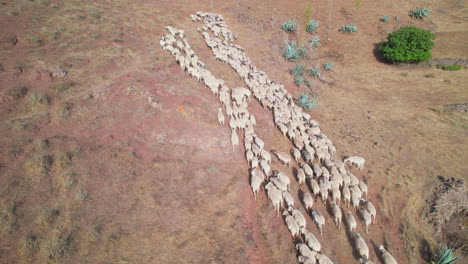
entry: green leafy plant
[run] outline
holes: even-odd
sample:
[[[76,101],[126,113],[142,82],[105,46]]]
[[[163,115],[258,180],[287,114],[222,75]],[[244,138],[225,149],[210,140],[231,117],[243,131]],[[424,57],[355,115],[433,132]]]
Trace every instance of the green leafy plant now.
[[[426,8],[417,8],[409,11],[409,16],[416,19],[423,19],[429,15],[430,10]]]
[[[287,43],[283,49],[282,54],[287,60],[292,61],[296,61],[306,55],[306,49],[302,45],[298,45],[295,41],[292,41]]]
[[[291,74],[295,76],[299,76],[303,74],[305,70],[305,66],[300,64],[296,65],[291,71]]]
[[[312,96],[312,97],[307,94],[302,94],[298,97],[297,102],[297,104],[304,109],[304,110],[309,111],[313,108],[317,106],[318,102],[318,98],[316,95]]]
[[[393,62],[415,62],[427,60],[431,58],[431,50],[434,44],[432,40],[435,38],[434,34],[430,31],[417,28],[413,26],[407,26],[389,34],[387,37],[388,41],[381,45],[379,49],[382,53],[383,57]]]
[[[313,19],[311,19],[307,22],[306,27],[306,31],[310,33],[316,33],[316,29],[318,28],[319,22]]]
[[[380,20],[381,21],[385,23],[388,21],[389,17],[386,15],[385,15],[381,17]]]
[[[334,63],[332,62],[328,62],[323,65],[324,70],[328,70],[327,71],[331,70],[334,65]]]
[[[311,77],[315,77],[320,79],[321,78],[321,74],[319,70],[317,68],[313,67],[310,68],[306,70],[307,74]]]
[[[436,67],[440,69],[442,69],[448,71],[455,71],[460,70],[464,67],[463,66],[458,64],[454,64],[452,65],[437,65]]]
[[[281,26],[282,27],[280,28],[289,33],[293,33],[293,32],[297,31],[298,27],[298,22],[295,20],[291,20],[289,21],[288,21]]]
[[[318,36],[314,36],[312,39],[312,40],[309,41],[312,46],[314,47],[319,45],[320,43],[320,38]]]
[[[454,251],[450,248],[446,248],[445,246],[439,245],[436,253],[433,257],[433,259],[431,262],[431,264],[451,264],[457,261],[458,261],[459,257],[453,257],[452,255],[452,251]]]
[[[300,76],[295,76],[295,83],[298,87],[299,86],[304,83],[305,79],[304,77],[299,75]]]
[[[338,30],[341,32],[346,32],[348,33],[357,32],[357,28],[355,24],[348,24],[346,25],[345,25]]]

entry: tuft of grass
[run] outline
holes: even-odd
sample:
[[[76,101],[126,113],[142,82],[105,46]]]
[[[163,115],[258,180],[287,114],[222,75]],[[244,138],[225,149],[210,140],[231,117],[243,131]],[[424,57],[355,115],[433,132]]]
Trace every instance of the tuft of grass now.
[[[316,33],[316,31],[319,25],[319,22],[313,19],[311,19],[307,22],[306,27],[306,31],[310,33]]]
[[[327,71],[331,70],[333,68],[334,64],[333,62],[328,62],[323,65],[323,69]]]
[[[73,242],[74,232],[66,233],[67,232],[63,232],[59,234],[56,234],[50,238],[50,239],[45,242],[45,251],[44,251],[48,259],[53,260],[59,261],[63,256],[71,250],[72,242]]]
[[[298,64],[291,70],[291,74],[295,76],[299,76],[303,74],[305,70],[305,66],[300,64]]]
[[[381,17],[380,20],[381,21],[385,23],[388,22],[389,17],[386,15],[385,15]]]
[[[346,32],[348,33],[357,32],[357,28],[355,24],[347,24],[345,25],[338,30],[341,32]]]
[[[31,102],[35,104],[44,104],[49,105],[51,102],[51,100],[49,96],[45,94],[35,93],[32,94],[32,95],[28,97]]]
[[[64,119],[68,119],[70,117],[72,106],[70,103],[66,103],[60,107],[57,114],[59,116]]]
[[[13,97],[13,98],[17,100],[22,98],[27,95],[28,92],[28,88],[24,86],[20,86],[9,90],[8,93],[8,95]]]
[[[463,69],[463,66],[458,64],[455,64],[451,65],[438,65],[436,66],[437,68],[442,69],[448,71],[455,71]]]
[[[65,91],[74,85],[76,85],[72,82],[63,82],[61,83],[57,83],[51,86],[51,88],[55,90],[60,92]]]
[[[320,43],[320,38],[318,36],[314,36],[309,42],[312,47],[318,46]]]
[[[409,11],[409,16],[416,19],[423,19],[429,15],[430,11],[429,9],[425,8],[417,8]]]
[[[42,45],[44,42],[41,38],[36,35],[31,35],[27,38],[30,43],[35,44]]]
[[[16,10],[9,10],[8,12],[7,10],[7,15],[10,16],[18,16],[19,14],[20,13]]]
[[[307,52],[305,48],[301,45],[299,45],[294,41],[293,41],[286,43],[286,44],[283,49],[282,54],[287,60],[292,61],[296,61],[301,58],[305,56]]]
[[[289,33],[293,33],[297,31],[298,27],[298,22],[295,20],[291,20],[289,21],[288,21],[281,26],[282,27],[280,28]]]
[[[305,79],[303,76],[295,76],[295,83],[298,87],[299,86],[304,83]]]
[[[58,208],[45,208],[43,212],[41,217],[40,222],[42,225],[42,226],[47,227],[55,223],[56,219],[59,217],[61,212],[60,211]]]
[[[76,200],[80,200],[82,201],[87,199],[89,195],[90,194],[82,189],[76,194],[75,198]]]
[[[41,139],[43,140],[39,140],[38,144],[40,149],[45,150],[43,149],[47,149],[50,145],[50,143],[48,139]]]
[[[8,207],[0,211],[0,220],[2,223],[5,230],[9,233],[10,233],[16,230],[17,226],[17,220],[18,218],[16,213],[17,211],[17,204],[16,202],[12,202]]]
[[[38,247],[38,238],[36,235],[32,234],[28,234],[22,239],[21,243],[23,248],[27,250],[25,251],[29,254],[28,255],[34,252],[35,252]]]
[[[317,68],[313,67],[312,67],[308,69],[307,68],[306,72],[310,77],[321,78],[321,74],[319,70]]]
[[[297,100],[297,104],[304,109],[304,110],[309,111],[315,107],[317,106],[318,100],[317,96],[316,95],[312,96],[312,97],[307,94],[304,93],[299,96]]]

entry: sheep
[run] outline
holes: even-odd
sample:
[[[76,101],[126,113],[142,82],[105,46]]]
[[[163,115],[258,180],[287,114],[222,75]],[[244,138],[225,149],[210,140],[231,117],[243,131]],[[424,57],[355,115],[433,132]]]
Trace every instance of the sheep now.
[[[295,160],[297,163],[298,161],[301,157],[301,152],[296,148],[292,148],[291,150],[291,154]]]
[[[361,206],[360,211],[361,218],[365,227],[365,231],[367,235],[368,232],[368,228],[371,223],[371,217],[368,211],[363,206],[362,208]]]
[[[300,186],[305,182],[306,176],[304,170],[301,168],[300,167],[297,171],[296,176],[298,183]]]
[[[300,209],[293,209],[292,211],[292,215],[293,217],[296,221],[300,229],[301,228],[305,228],[306,226],[306,220],[302,213],[298,210]]]
[[[279,171],[276,171],[275,169],[274,174],[280,181],[286,185],[289,190],[290,185],[290,181],[289,177],[285,174]]]
[[[287,192],[282,192],[282,196],[286,206],[285,206],[288,210],[289,212],[290,208],[294,207],[294,199],[290,193],[286,191]]]
[[[257,170],[258,169],[255,169],[251,170],[251,182],[250,182],[252,190],[254,195],[254,199],[256,200],[256,197],[261,186],[264,180],[265,179],[263,175],[260,174]]]
[[[261,160],[260,162],[260,166],[262,169],[264,173],[267,178],[269,177],[270,167],[266,161],[265,160]]]
[[[249,163],[253,160],[254,156],[253,152],[249,149],[246,151],[246,159]]]
[[[262,149],[255,143],[252,143],[251,148],[252,152],[257,156],[259,156],[260,155],[261,157],[261,153]]]
[[[254,139],[255,143],[262,149],[264,148],[264,142],[257,136],[255,136]]]
[[[308,178],[309,178],[313,176],[313,172],[310,166],[306,163],[302,163],[301,166],[305,173]]]
[[[342,189],[342,193],[343,199],[345,203],[346,206],[349,207],[349,204],[351,199],[351,195],[348,185],[344,185]]]
[[[308,257],[308,258],[316,260],[315,259],[316,253],[309,248],[306,244],[302,243],[298,243],[297,245],[296,243],[296,248],[302,256]]]
[[[325,223],[325,219],[323,215],[318,211],[316,210],[312,210],[311,215],[313,219],[313,220],[316,224],[320,232],[321,235],[322,233],[322,227]]]
[[[239,143],[239,139],[235,130],[232,130],[231,133],[231,142],[233,147],[237,147]]]
[[[334,220],[336,225],[337,225],[338,229],[340,229],[342,218],[342,213],[340,207],[333,201],[331,204],[333,216],[334,216]]]
[[[317,254],[317,259],[316,257],[318,264],[333,264],[333,263],[329,257],[323,254]]]
[[[370,201],[363,198],[360,199],[360,200],[363,205],[367,210],[375,222],[376,213],[376,210],[374,206]]]
[[[267,183],[265,186],[265,190],[267,190],[267,194],[273,205],[275,211],[278,216],[279,211],[281,207],[282,195],[281,191],[276,188],[273,183]]]
[[[365,241],[362,237],[358,232],[355,232],[353,238],[354,236],[354,241],[355,247],[357,251],[362,258],[366,260],[369,258],[369,249]]]
[[[254,156],[250,164],[251,168],[253,169],[258,167],[259,165],[259,161],[257,157],[255,156]]]
[[[299,235],[299,227],[295,219],[290,215],[288,211],[285,210],[283,213],[283,216],[285,216],[284,220],[291,234],[294,239]]]
[[[379,245],[379,250],[381,251],[382,257],[384,264],[397,264],[397,262],[393,256],[385,249],[383,245]]]
[[[321,167],[322,175],[324,177],[328,179],[330,178],[330,174],[327,168],[323,167]]]
[[[347,221],[346,219],[348,226],[349,230],[351,233],[355,231],[357,227],[357,222],[354,217],[350,211],[348,211],[347,216]]]
[[[361,180],[359,182],[359,187],[364,195],[365,192],[365,196],[367,196],[368,188],[366,184]]]
[[[352,188],[351,190],[351,204],[352,204],[354,209],[357,210],[357,209],[359,205],[360,198],[355,191],[354,193]]]
[[[308,163],[312,163],[313,159],[313,155],[311,155],[311,153],[304,148],[304,149],[301,150],[302,158],[303,156],[304,161]]]
[[[286,166],[290,167],[290,163],[291,159],[290,159],[289,155],[283,152],[279,152],[275,150],[270,151],[275,154],[278,159],[283,165],[288,165]]]
[[[374,264],[374,262],[370,260],[365,260],[362,258],[360,258],[359,261],[359,263],[364,264]]]
[[[268,151],[267,151],[263,149],[262,149],[260,153],[261,158],[267,162],[269,165],[271,162],[271,156]]]
[[[309,247],[310,248],[314,251],[316,252],[320,252],[321,248],[321,245],[319,241],[312,232],[308,231],[304,228],[301,228],[300,231],[303,235],[304,239]]]
[[[348,185],[353,186],[358,186],[359,184],[359,180],[356,176],[351,173],[348,174],[350,178],[350,184]]]
[[[270,183],[271,181],[280,191],[284,192],[288,191],[288,186],[277,177],[274,177],[270,179]]]
[[[318,182],[314,179],[310,178],[308,178],[310,187],[311,187],[312,193],[313,193],[315,197],[316,196],[320,193],[320,186]]]
[[[303,198],[303,203],[307,211],[310,211],[312,209],[314,201],[311,194],[307,192],[304,192],[303,195],[302,200]]]
[[[361,157],[357,156],[352,156],[343,160],[343,161],[345,164],[347,163],[351,165],[355,165],[358,169],[363,170],[364,165],[365,161],[365,159]]]
[[[312,258],[300,255],[299,257],[298,255],[298,261],[303,264],[314,264],[316,263],[316,259],[314,258]]]
[[[318,179],[322,174],[322,170],[320,168],[319,164],[315,163],[312,165],[313,171],[314,173],[316,178]]]
[[[331,185],[328,179],[327,178],[322,176],[319,180],[320,191],[320,195],[322,199],[323,202],[325,203],[328,198],[329,190],[331,189]]]

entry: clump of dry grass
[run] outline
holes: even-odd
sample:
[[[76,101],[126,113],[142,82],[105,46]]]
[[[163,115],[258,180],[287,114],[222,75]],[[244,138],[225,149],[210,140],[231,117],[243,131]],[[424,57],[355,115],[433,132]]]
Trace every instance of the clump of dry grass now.
[[[0,211],[0,220],[2,223],[5,230],[10,233],[16,230],[18,217],[17,216],[17,204],[16,202],[12,202],[8,207]]]
[[[67,254],[72,250],[72,245],[75,233],[74,231],[69,232],[63,231],[65,232],[57,232],[49,239],[44,243],[44,248],[41,248],[41,251],[47,259],[52,260],[58,262]]]
[[[68,90],[71,87],[75,85],[75,83],[70,81],[66,82],[63,82],[54,84],[50,87],[53,89],[60,92]]]
[[[22,98],[27,95],[28,91],[28,88],[25,86],[19,86],[14,88],[13,88],[8,91],[8,95],[12,97],[17,100]]]

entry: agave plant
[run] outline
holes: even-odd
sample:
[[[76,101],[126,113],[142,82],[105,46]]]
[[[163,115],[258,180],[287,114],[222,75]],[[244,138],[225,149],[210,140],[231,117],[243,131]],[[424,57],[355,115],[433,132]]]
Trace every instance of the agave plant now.
[[[328,62],[323,65],[324,70],[328,70],[327,71],[331,70],[334,65],[334,63],[332,62]]]
[[[300,64],[296,65],[291,71],[291,75],[292,74],[295,76],[299,76],[303,74],[305,70],[305,66]]]
[[[385,23],[388,21],[389,17],[386,15],[385,15],[381,17],[380,20]]]
[[[306,31],[310,33],[315,33],[317,28],[318,28],[319,22],[313,19],[311,19],[306,25]]]
[[[298,87],[299,86],[304,83],[305,80],[303,76],[296,76],[295,79],[295,83]]]
[[[316,95],[315,95],[312,97],[311,97],[307,94],[301,94],[297,100],[297,104],[304,109],[304,110],[309,111],[317,105],[318,101],[318,99]]]
[[[289,33],[293,33],[293,32],[297,31],[298,27],[298,22],[295,20],[291,20],[289,21],[288,21],[281,26],[282,27],[280,28]]]
[[[320,79],[321,78],[321,74],[319,70],[317,68],[313,67],[308,69],[307,70],[307,74],[311,77],[315,77]]]
[[[287,43],[283,49],[282,54],[287,60],[292,61],[296,61],[302,57],[306,55],[306,50],[303,46],[299,45],[294,41],[290,41],[292,42]]]
[[[353,32],[357,32],[357,28],[355,24],[348,24],[344,26],[339,29],[340,32],[346,32],[350,33]]]
[[[428,16],[430,11],[429,9],[425,8],[417,8],[409,11],[409,16],[413,18],[419,19],[423,19],[423,18]]]
[[[320,43],[320,38],[318,36],[314,36],[312,40],[309,41],[312,46],[314,47],[319,45]]]
[[[452,255],[452,251],[454,251],[450,248],[447,248],[440,245],[439,245],[438,249],[434,257],[435,260],[431,261],[431,264],[451,264],[455,262],[460,258],[458,257],[453,257]]]

